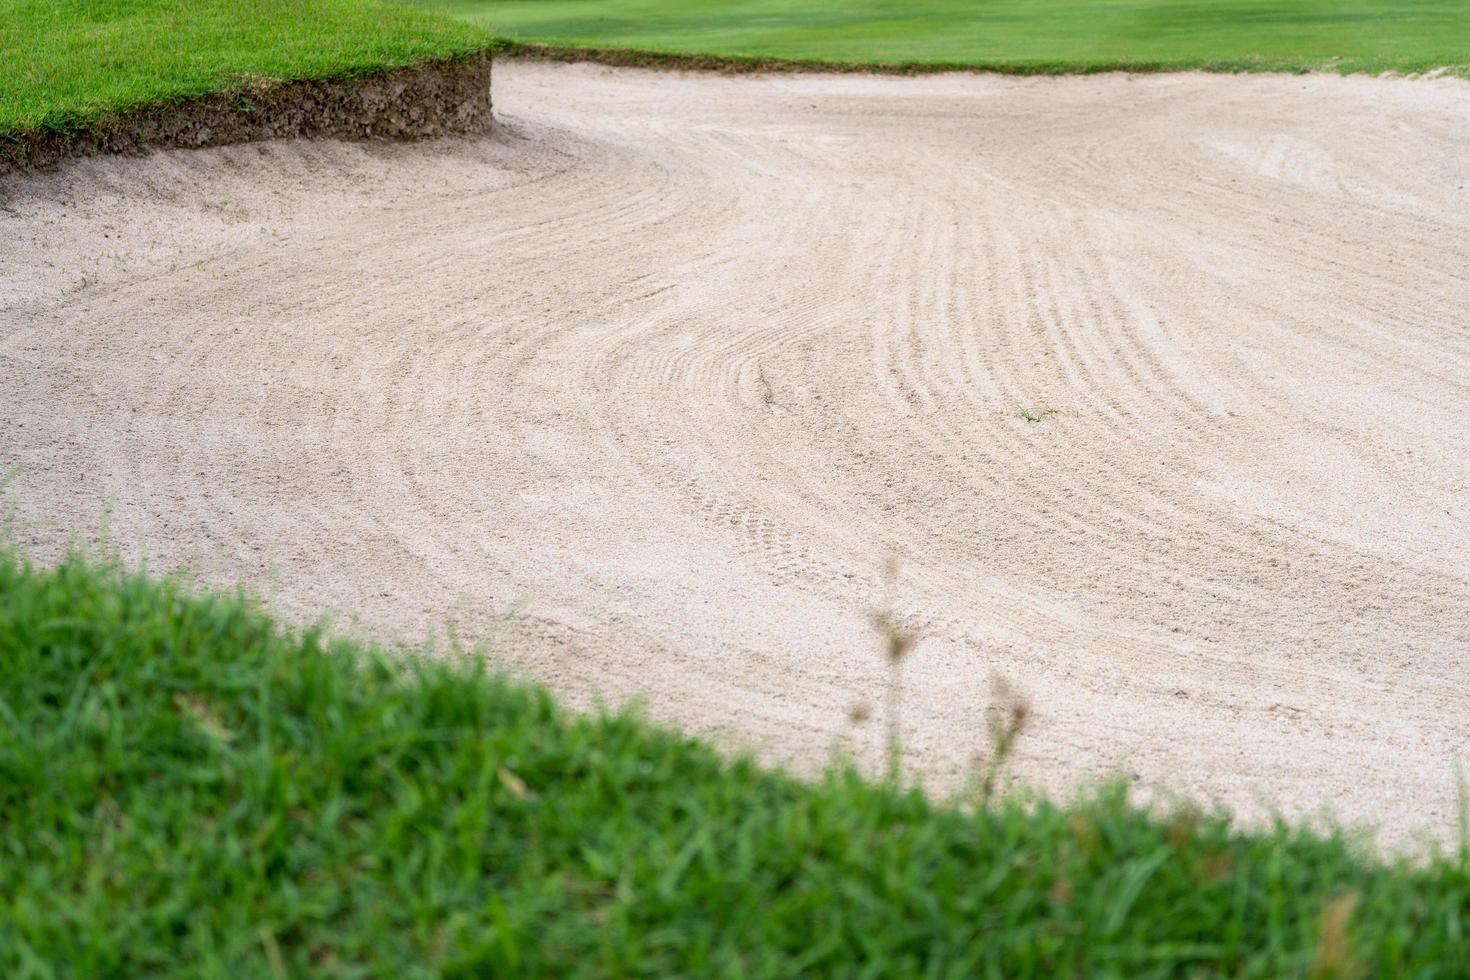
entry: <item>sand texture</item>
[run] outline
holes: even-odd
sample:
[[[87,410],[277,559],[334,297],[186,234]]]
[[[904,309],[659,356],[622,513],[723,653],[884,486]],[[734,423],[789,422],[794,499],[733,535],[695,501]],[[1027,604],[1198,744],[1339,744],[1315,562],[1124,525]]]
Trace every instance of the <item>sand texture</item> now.
[[[448,629],[580,704],[645,695],[650,715],[805,768],[845,745],[870,766],[881,760],[882,720],[849,721],[856,704],[881,709],[886,674],[871,621],[888,555],[903,559],[893,609],[920,641],[904,673],[905,767],[940,790],[960,786],[983,748],[993,673],[1023,689],[1034,709],[1014,775],[1053,793],[1117,772],[1147,788],[1236,806],[1377,823],[1391,841],[1453,832],[1456,757],[1470,731],[1470,85],[1451,79],[1169,75],[1062,78],[683,75],[511,61],[496,66],[494,135],[407,145],[302,140],[85,161],[0,181],[0,468],[20,540],[43,561],[103,526],[122,553],[160,569],[187,566],[208,584],[248,582],[295,621],[334,609],[339,628],[410,641]]]

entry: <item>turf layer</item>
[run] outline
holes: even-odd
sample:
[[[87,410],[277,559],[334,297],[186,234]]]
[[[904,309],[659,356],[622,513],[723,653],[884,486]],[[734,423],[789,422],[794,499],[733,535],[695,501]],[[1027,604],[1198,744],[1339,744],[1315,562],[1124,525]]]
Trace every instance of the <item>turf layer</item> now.
[[[469,55],[492,46],[493,40],[479,27],[404,5],[366,0],[7,0],[0,11],[0,134],[30,130],[66,131],[93,123],[108,115],[142,106],[226,91],[260,80],[334,79],[437,59]]]

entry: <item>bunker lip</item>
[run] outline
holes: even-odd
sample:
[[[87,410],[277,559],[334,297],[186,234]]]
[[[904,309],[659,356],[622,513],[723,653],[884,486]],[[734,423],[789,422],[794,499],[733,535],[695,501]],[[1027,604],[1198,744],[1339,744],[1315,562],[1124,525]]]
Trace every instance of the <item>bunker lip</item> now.
[[[1053,61],[896,61],[799,58],[649,50],[630,47],[531,42],[501,39],[496,53],[503,58],[571,64],[588,63],[607,67],[728,74],[863,74],[908,76],[962,73],[1014,76],[1082,76],[1113,73],[1156,74],[1199,72],[1229,74],[1348,74],[1393,75],[1397,72],[1359,69],[1354,61],[1346,66],[1337,58],[1295,60],[1253,56],[1202,62],[1119,58],[1091,63],[1066,58]],[[1470,77],[1470,64],[1446,64],[1423,73],[1424,77]]]
[[[333,79],[279,81],[262,79],[249,81],[229,91],[138,107],[71,130],[32,130],[0,135],[0,173],[39,169],[73,158],[110,154],[140,155],[156,149],[198,148],[291,137],[325,137],[343,139],[416,139],[487,132],[492,123],[491,50],[465,57],[433,60],[410,66]]]
[[[1337,65],[1250,58],[1200,65],[1124,59],[1090,65],[1072,61],[1012,63],[820,60],[678,52],[518,41],[502,38],[478,53],[336,78],[290,80],[254,79],[226,91],[144,105],[66,129],[43,128],[0,133],[0,175],[52,166],[64,160],[108,154],[137,155],[169,148],[200,148],[293,137],[406,140],[484,133],[492,126],[491,66],[493,57],[560,63],[587,63],[610,67],[715,73],[930,75],[956,72],[1020,76],[1065,76],[1113,73],[1149,74],[1197,71],[1233,73],[1285,73],[1336,72]],[[1470,65],[1447,65],[1426,75],[1470,76]]]

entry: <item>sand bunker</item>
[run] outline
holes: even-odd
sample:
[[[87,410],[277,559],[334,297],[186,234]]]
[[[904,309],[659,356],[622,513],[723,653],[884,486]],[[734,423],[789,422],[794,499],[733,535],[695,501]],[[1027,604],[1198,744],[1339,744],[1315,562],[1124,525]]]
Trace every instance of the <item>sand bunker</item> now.
[[[1318,77],[718,77],[509,62],[496,67],[496,136],[407,146],[288,142],[85,162],[0,184],[0,455],[22,540],[44,558],[107,522],[113,542],[157,568],[187,565],[209,583],[253,582],[291,617],[338,609],[341,627],[411,640],[446,627],[581,703],[646,694],[651,715],[807,766],[843,744],[875,763],[882,726],[848,720],[855,704],[880,704],[885,674],[869,619],[887,554],[905,559],[894,606],[922,639],[906,673],[906,766],[942,789],[959,784],[982,748],[993,671],[1029,693],[1036,723],[1020,746],[1019,777],[1054,792],[1111,773],[1259,813],[1262,805],[1382,823],[1391,837],[1448,832],[1455,820],[1454,754],[1467,746],[1470,595],[1470,87],[1462,82]]]

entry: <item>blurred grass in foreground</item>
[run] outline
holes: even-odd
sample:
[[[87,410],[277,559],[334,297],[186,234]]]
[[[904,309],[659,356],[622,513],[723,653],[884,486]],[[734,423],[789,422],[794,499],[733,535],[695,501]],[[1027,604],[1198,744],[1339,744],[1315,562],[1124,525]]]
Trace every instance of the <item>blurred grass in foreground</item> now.
[[[190,976],[789,975],[1236,975],[1241,976],[1462,975],[1470,961],[1470,878],[1461,855],[1387,866],[1359,855],[1347,840],[1284,827],[1236,833],[1222,816],[1141,814],[1111,785],[1070,806],[1002,799],[980,808],[938,804],[919,792],[837,770],[805,783],[624,715],[578,715],[561,710],[545,691],[483,672],[481,657],[404,658],[282,630],[242,599],[204,595],[76,557],[45,571],[0,553],[0,973],[7,977],[154,975]]]

